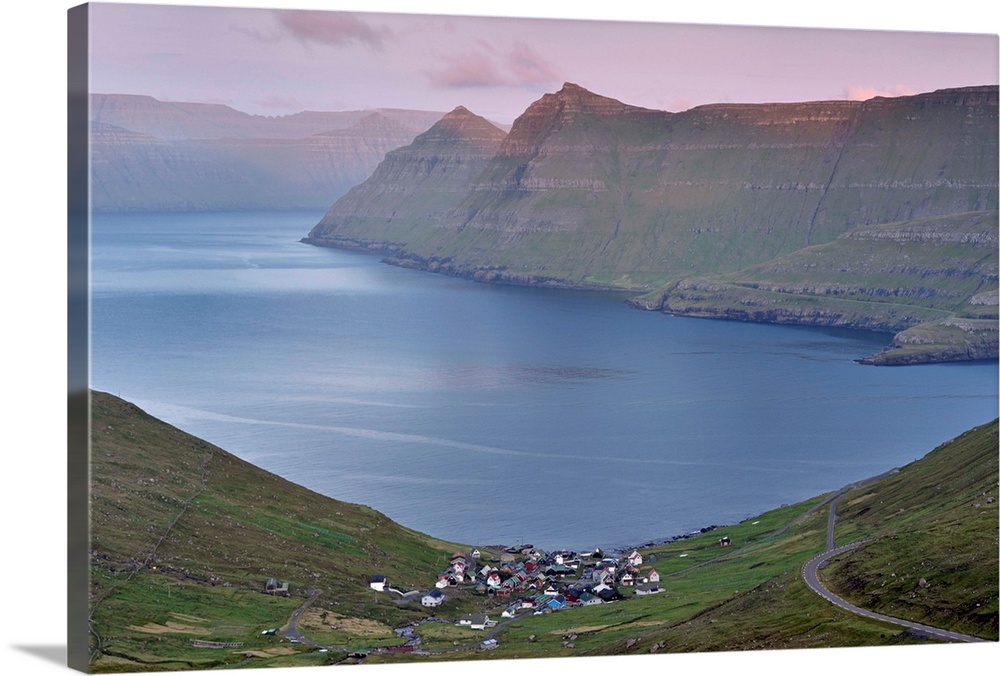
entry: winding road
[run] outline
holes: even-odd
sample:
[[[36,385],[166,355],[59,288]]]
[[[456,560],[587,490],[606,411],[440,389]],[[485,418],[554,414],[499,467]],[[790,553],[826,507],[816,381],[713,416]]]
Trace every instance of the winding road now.
[[[945,630],[873,612],[854,605],[829,591],[818,579],[818,570],[826,565],[830,559],[864,544],[867,540],[860,540],[841,546],[836,546],[834,536],[837,506],[848,491],[868,484],[882,477],[875,477],[870,479],[847,486],[839,491],[830,503],[826,543],[826,550],[805,563],[802,570],[802,575],[806,584],[820,596],[841,609],[871,619],[905,627],[925,636],[947,641],[960,642],[987,642],[986,639]]]

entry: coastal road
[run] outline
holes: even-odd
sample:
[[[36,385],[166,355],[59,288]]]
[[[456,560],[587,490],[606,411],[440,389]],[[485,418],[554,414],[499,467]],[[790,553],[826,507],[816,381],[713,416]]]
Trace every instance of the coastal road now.
[[[866,540],[859,540],[839,547],[835,546],[834,534],[837,506],[841,499],[849,488],[856,488],[871,482],[872,479],[849,487],[840,492],[830,504],[827,533],[827,549],[804,564],[802,571],[803,579],[810,588],[827,601],[844,610],[867,618],[906,627],[922,635],[946,641],[961,642],[988,642],[984,639],[925,625],[873,612],[854,605],[829,591],[819,580],[818,572],[831,558],[854,549],[866,542]]]

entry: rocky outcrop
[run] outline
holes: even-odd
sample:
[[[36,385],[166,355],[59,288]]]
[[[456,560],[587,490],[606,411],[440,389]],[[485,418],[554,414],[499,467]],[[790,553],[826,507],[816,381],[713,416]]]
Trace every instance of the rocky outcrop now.
[[[997,322],[956,318],[916,326],[897,334],[888,348],[880,353],[863,358],[860,363],[872,365],[906,365],[960,361],[997,360],[1000,355]]]

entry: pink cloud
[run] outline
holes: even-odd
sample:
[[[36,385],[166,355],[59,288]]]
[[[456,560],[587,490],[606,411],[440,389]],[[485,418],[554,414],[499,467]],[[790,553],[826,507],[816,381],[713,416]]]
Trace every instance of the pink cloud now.
[[[386,28],[377,29],[373,28],[350,13],[336,12],[297,10],[276,10],[275,14],[282,25],[301,40],[336,46],[357,43],[367,44],[374,48],[380,48],[384,39],[390,35]]]
[[[917,92],[911,88],[904,85],[897,85],[893,87],[880,89],[871,87],[855,86],[848,86],[845,90],[845,98],[849,100],[860,101],[867,100],[878,96],[883,97],[892,97],[907,96],[916,94]]]
[[[426,72],[431,85],[442,88],[487,87],[516,87],[542,84],[546,85],[560,83],[562,79],[557,70],[528,45],[520,42],[508,50],[502,50],[479,40],[479,51],[454,54],[446,58],[440,68]]]
[[[520,42],[515,44],[513,49],[507,58],[507,64],[512,76],[518,83],[547,84],[561,81],[563,79],[554,66],[541,57],[531,46]]]
[[[431,85],[442,88],[459,88],[485,86],[500,86],[506,84],[504,77],[495,65],[494,61],[482,54],[468,53],[453,56],[450,61],[440,69],[427,73]]]

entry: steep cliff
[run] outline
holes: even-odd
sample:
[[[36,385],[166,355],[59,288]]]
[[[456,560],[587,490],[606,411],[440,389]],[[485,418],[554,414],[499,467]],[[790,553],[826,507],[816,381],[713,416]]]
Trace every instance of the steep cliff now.
[[[494,156],[505,136],[504,132],[483,118],[475,115],[463,107],[457,107],[407,146],[388,153],[369,180],[351,190],[335,204],[303,241],[315,244],[397,252],[404,242],[416,242],[440,229],[455,231],[454,225],[462,218],[457,204],[467,193],[473,180],[481,173],[486,163]]]
[[[419,265],[477,278],[586,287],[653,288],[688,275],[739,270],[810,245],[828,242],[854,227],[997,208],[997,87],[970,88],[902,98],[784,104],[706,106],[675,114],[633,107],[568,83],[558,92],[541,97],[520,116],[498,150],[457,199],[436,199],[432,218],[424,201],[420,225],[405,216],[374,234],[361,221],[345,219],[337,203],[309,236],[317,244],[334,231],[340,239],[389,240],[399,256]],[[354,201],[352,214],[364,208]]]

